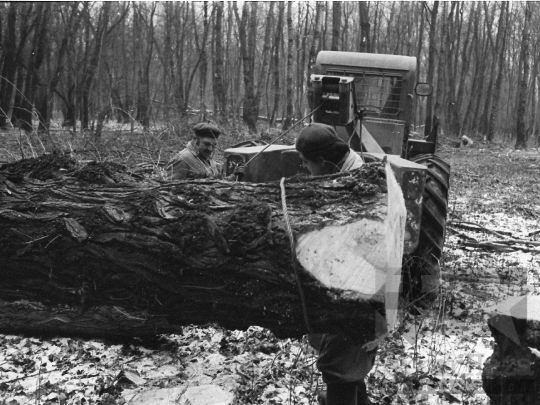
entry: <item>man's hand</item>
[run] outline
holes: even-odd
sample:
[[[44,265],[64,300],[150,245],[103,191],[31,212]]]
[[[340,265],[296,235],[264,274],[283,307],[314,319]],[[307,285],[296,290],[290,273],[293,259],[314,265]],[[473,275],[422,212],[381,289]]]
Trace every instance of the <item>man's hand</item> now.
[[[235,166],[235,167],[232,174],[227,177],[226,179],[230,181],[241,181],[244,176],[245,170],[245,165],[243,164],[239,164]]]
[[[245,173],[245,170],[246,168],[244,164],[238,164],[235,168],[233,172],[234,175],[236,175],[238,180],[241,180],[243,177]]]

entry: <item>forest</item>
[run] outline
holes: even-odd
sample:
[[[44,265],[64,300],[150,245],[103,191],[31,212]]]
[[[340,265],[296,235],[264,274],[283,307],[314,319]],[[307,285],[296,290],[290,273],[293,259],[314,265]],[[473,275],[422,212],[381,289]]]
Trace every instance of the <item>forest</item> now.
[[[286,129],[308,111],[309,79],[317,53],[320,49],[408,55],[417,57],[417,80],[433,83],[435,95],[415,106],[415,130],[421,133],[424,125],[431,127],[436,120],[447,136],[472,135],[490,141],[501,139],[521,147],[536,145],[539,139],[538,92],[540,29],[538,4],[534,2],[387,2],[383,1],[319,2],[76,2],[0,2],[0,129],[14,128],[48,130],[52,119],[59,119],[66,128],[80,121],[80,129],[92,129],[98,138],[105,120],[136,121],[145,128],[164,122],[185,122],[188,115],[223,122],[242,122],[252,134],[261,130],[261,125]]]
[[[531,328],[518,318],[520,334],[533,330],[534,348],[511,344],[490,323],[506,298],[537,299],[540,293],[540,124],[539,119],[540,3],[529,1],[382,1],[286,2],[186,1],[26,2],[0,2],[0,274],[0,404],[126,405],[186,403],[202,389],[234,405],[314,405],[325,385],[316,366],[317,354],[305,335],[305,308],[341,327],[334,318],[362,326],[347,308],[312,298],[323,293],[313,284],[299,284],[289,253],[292,231],[269,228],[267,219],[289,207],[291,218],[321,222],[312,207],[301,209],[299,195],[310,205],[315,194],[321,207],[340,219],[354,211],[333,197],[351,188],[376,204],[379,188],[358,188],[348,180],[341,190],[336,173],[331,188],[319,178],[287,180],[287,193],[276,183],[227,182],[219,180],[165,181],[164,165],[186,144],[195,123],[212,120],[222,131],[214,156],[221,161],[225,149],[238,143],[278,140],[291,145],[310,111],[310,78],[319,50],[331,50],[415,56],[417,81],[433,84],[433,95],[415,100],[411,134],[415,139],[439,127],[437,155],[451,166],[444,244],[439,260],[441,285],[431,303],[400,300],[394,329],[381,340],[374,365],[366,379],[370,401],[380,404],[537,404],[540,378],[540,331],[536,317]],[[499,398],[493,363],[503,354],[507,366],[536,364],[527,379],[512,370],[505,395],[522,395],[513,403]],[[208,304],[194,309],[189,322],[165,323],[167,314],[180,315],[173,305],[175,288]],[[251,283],[243,290],[258,304],[257,311],[234,295],[236,307],[216,305],[216,297],[233,297],[240,275]],[[199,264],[182,273],[186,282],[179,286],[161,273],[164,264],[174,270],[180,261]],[[200,267],[223,260],[229,271],[214,274]],[[244,201],[249,191],[267,203],[270,211]],[[268,302],[283,310],[290,322],[269,316]],[[364,174],[381,174],[376,163],[367,163]],[[130,220],[138,227],[131,238],[124,235]],[[52,255],[60,264],[73,260],[82,265],[51,266]],[[270,294],[269,283],[278,280],[279,294]],[[246,314],[265,320],[266,324],[253,325]],[[48,304],[60,296],[69,298],[53,308]],[[137,311],[127,311],[121,303],[136,303]],[[254,221],[245,220],[246,207],[250,207]],[[152,270],[150,283],[143,277],[145,269]],[[173,235],[179,243],[170,243],[164,233]],[[37,281],[22,276],[24,267]],[[258,280],[245,277],[250,267]],[[207,255],[213,237],[218,246]],[[121,271],[114,273],[106,266],[112,263]],[[94,238],[96,229],[104,229],[100,239]],[[104,337],[105,325],[111,327],[108,339]],[[244,224],[251,233],[238,232]],[[284,276],[272,270],[288,269]]]

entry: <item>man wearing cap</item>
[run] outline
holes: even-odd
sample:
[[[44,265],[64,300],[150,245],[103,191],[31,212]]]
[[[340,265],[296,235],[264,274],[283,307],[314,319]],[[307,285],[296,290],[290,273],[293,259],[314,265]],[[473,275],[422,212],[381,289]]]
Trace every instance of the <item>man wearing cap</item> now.
[[[217,127],[209,123],[200,123],[193,126],[194,135],[193,139],[188,143],[186,148],[179,152],[166,167],[166,171],[170,180],[180,180],[196,178],[222,178],[219,164],[212,158],[213,153],[216,147],[218,138],[221,132]]]
[[[312,175],[322,175],[348,171],[356,169],[362,166],[364,162],[361,157],[338,137],[334,129],[330,126],[317,123],[311,123],[301,131],[296,141],[296,148],[299,153],[305,167],[309,170]]]
[[[317,367],[322,374],[323,380],[327,385],[327,392],[319,394],[319,403],[326,405],[367,405],[371,404],[367,395],[367,390],[364,380],[374,364],[376,350],[368,351],[343,336],[334,334],[310,334],[309,339],[310,343],[320,352],[317,361]],[[323,175],[353,170],[361,167],[364,163],[361,157],[337,136],[335,130],[331,127],[323,124],[311,123],[301,131],[296,141],[296,148],[299,153],[304,165],[312,175]]]

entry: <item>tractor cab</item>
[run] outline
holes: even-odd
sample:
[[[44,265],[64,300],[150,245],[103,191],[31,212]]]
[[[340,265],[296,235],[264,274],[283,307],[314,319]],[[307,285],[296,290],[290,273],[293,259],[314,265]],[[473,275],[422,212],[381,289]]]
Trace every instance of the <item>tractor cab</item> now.
[[[416,57],[349,52],[322,51],[318,54],[312,80],[313,89],[312,108],[317,108],[324,100],[324,96],[331,87],[325,84],[331,82],[331,77],[352,78],[350,86],[354,88],[353,92],[361,126],[362,143],[358,136],[352,137],[350,128],[339,126],[335,127],[338,134],[356,150],[397,155],[409,159],[416,155],[435,152],[436,134],[432,134],[430,139],[413,140],[409,137],[415,97],[431,95],[432,87],[429,83],[416,83]],[[326,123],[324,119],[314,121]]]

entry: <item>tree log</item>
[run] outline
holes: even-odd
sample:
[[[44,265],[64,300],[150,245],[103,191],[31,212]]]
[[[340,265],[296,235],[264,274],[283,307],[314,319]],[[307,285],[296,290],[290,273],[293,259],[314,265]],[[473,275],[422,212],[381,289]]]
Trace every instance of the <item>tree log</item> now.
[[[212,180],[160,182],[138,176],[113,163],[79,165],[67,155],[54,154],[3,165],[0,169],[0,300],[0,333],[58,334],[115,337],[175,332],[180,325],[214,323],[230,329],[244,329],[252,325],[267,327],[279,337],[300,337],[308,331],[342,333],[365,343],[386,333],[385,306],[396,307],[396,277],[392,277],[395,294],[387,292],[387,273],[397,260],[401,263],[404,211],[389,221],[386,176],[384,164],[368,164],[354,172],[330,176],[289,178],[285,182],[286,206],[296,244],[293,262],[282,202],[280,183],[251,184]]]

